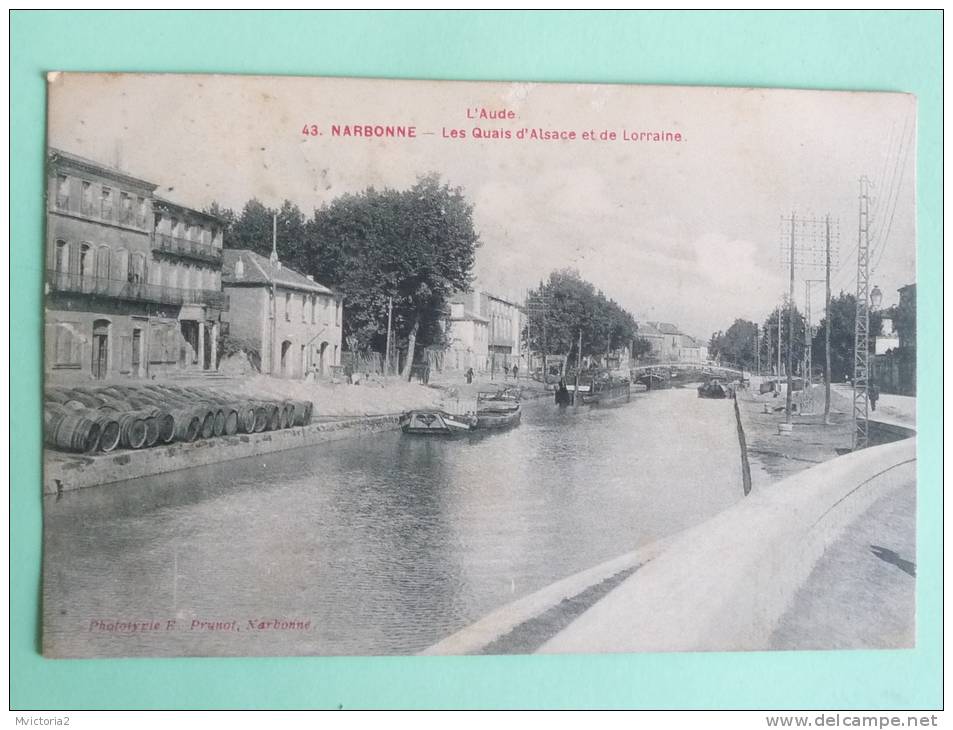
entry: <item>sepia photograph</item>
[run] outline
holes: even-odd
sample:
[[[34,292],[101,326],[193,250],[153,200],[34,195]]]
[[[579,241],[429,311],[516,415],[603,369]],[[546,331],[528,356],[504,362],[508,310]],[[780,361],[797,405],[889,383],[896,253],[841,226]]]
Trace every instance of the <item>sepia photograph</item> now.
[[[606,84],[425,81],[319,77],[52,72],[48,75],[44,306],[42,652],[47,657],[417,655],[898,649],[916,647],[916,97],[904,93]]]

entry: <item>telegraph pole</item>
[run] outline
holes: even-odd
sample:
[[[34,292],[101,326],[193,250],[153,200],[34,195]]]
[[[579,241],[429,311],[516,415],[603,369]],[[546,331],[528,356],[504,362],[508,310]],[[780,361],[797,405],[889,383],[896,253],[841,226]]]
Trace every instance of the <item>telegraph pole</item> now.
[[[865,449],[869,444],[868,421],[869,319],[869,180],[863,175],[860,179],[860,197],[859,212],[856,302],[854,350],[853,415],[853,450]]]
[[[392,316],[392,297],[389,297],[388,302],[388,309],[387,330],[386,341],[385,364],[385,377],[390,375],[391,357],[391,338]]]
[[[795,277],[794,273],[795,259],[795,215],[792,211],[791,222],[790,255],[790,270],[788,316],[789,331],[788,336],[787,371],[787,388],[785,410],[786,408],[786,422],[791,424],[792,416],[793,360],[794,318],[794,287]]]
[[[830,345],[831,323],[831,228],[830,214],[825,217],[825,230],[826,274],[825,278],[826,288],[825,313],[825,396],[824,419],[825,425],[830,425],[831,383],[831,366]]]
[[[580,327],[578,338],[577,353],[577,362],[575,380],[575,387],[573,400],[575,406],[578,406],[581,399],[579,396],[581,360],[581,354],[582,332]]]
[[[761,365],[760,348],[759,327],[757,323],[755,323],[756,357],[757,369],[757,373],[760,377],[761,373]]]
[[[786,231],[782,239],[782,263],[791,264],[791,291],[793,291],[794,266],[816,268],[823,266],[825,270],[826,295],[825,358],[825,423],[828,423],[830,408],[830,287],[831,266],[836,265],[839,230],[835,220],[833,225],[829,214],[823,220],[803,217],[797,218],[792,214],[790,219],[782,218],[782,224],[790,223],[790,239]],[[793,303],[788,317],[793,325]],[[807,362],[806,376],[810,371],[811,363],[810,358]],[[806,325],[810,325],[810,315],[808,311]]]
[[[778,335],[777,360],[777,379],[778,389],[779,391],[782,371],[781,359],[782,339],[782,316],[783,314],[781,305],[779,306],[777,320]]]

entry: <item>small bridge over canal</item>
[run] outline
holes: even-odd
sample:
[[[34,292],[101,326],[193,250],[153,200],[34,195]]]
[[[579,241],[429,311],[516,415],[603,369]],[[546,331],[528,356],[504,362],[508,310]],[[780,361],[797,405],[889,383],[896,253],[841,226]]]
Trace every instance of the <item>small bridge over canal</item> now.
[[[630,367],[630,375],[633,383],[640,383],[651,389],[663,388],[668,387],[674,382],[688,382],[696,380],[707,380],[711,378],[718,378],[730,381],[745,379],[745,373],[741,370],[721,366],[699,363],[672,362],[668,363],[656,363]]]

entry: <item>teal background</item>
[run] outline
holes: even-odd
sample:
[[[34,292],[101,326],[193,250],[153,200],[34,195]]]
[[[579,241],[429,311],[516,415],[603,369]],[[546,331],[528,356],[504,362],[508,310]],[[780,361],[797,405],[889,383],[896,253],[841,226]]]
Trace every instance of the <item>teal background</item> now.
[[[942,16],[940,12],[321,12],[82,12],[12,11],[11,16],[11,412],[15,415],[11,446],[11,706],[16,709],[177,708],[534,707],[751,708],[938,708],[941,704],[941,378]],[[918,648],[910,651],[564,656],[531,657],[45,660],[37,653],[41,544],[41,350],[45,72],[50,70],[236,73],[458,79],[652,83],[906,91],[918,95],[919,379]]]

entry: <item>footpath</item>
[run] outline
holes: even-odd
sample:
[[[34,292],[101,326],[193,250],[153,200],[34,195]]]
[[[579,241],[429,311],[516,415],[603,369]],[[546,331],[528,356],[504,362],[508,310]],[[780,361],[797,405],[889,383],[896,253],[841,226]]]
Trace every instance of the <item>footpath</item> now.
[[[800,413],[792,418],[793,432],[781,436],[777,424],[784,422],[783,399],[757,393],[755,383],[750,391],[740,391],[737,402],[746,442],[752,488],[750,495],[714,518],[684,532],[561,581],[501,609],[428,649],[425,653],[604,652],[872,648],[913,647],[915,634],[916,438],[906,438],[848,454],[852,436],[850,388],[834,387],[829,425],[823,423],[823,389],[798,396]],[[883,397],[872,416],[890,418],[890,438],[911,433],[915,422],[915,398]]]

